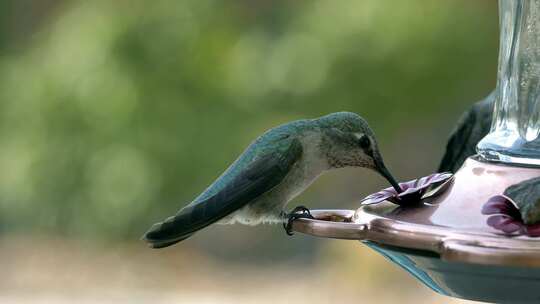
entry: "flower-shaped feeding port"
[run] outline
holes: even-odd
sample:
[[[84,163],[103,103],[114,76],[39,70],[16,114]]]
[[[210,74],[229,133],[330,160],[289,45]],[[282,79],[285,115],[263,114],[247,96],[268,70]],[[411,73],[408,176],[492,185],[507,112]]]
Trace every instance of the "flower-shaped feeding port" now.
[[[440,194],[450,185],[453,178],[453,173],[436,173],[431,175],[399,184],[400,188],[403,190],[400,194],[392,187],[384,189],[368,196],[361,201],[362,205],[378,204],[384,201],[388,201],[401,206],[408,206],[422,201],[427,198]]]
[[[540,223],[528,225],[523,222],[519,209],[516,207],[516,203],[508,197],[503,195],[497,195],[490,198],[482,208],[482,213],[486,215],[490,215],[486,221],[489,226],[506,234],[516,236],[524,235],[532,237],[540,237]]]

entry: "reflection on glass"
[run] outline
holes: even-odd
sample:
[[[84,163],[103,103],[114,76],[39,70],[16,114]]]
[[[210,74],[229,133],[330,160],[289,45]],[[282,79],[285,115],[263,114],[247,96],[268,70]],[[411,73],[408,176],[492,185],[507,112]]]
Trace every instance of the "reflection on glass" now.
[[[482,157],[488,160],[508,163],[540,165],[540,141],[539,137],[540,127],[540,106],[539,102],[540,88],[540,0],[499,0],[501,31],[497,93],[494,118],[491,131],[478,145],[478,151]]]

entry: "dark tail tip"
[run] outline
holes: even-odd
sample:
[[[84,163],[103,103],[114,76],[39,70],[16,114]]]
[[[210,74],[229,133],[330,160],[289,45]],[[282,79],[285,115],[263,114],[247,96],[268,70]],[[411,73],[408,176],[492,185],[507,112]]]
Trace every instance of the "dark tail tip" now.
[[[164,221],[166,222],[154,224],[142,237],[141,240],[146,241],[150,248],[158,249],[168,247],[186,239],[190,237],[192,233],[185,235],[180,235],[172,233],[170,225],[172,223],[169,221]]]

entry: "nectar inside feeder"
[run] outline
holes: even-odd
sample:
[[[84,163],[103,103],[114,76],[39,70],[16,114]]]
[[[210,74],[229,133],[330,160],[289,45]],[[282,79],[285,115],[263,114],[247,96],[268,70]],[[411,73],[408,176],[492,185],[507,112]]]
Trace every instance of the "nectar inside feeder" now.
[[[511,186],[540,176],[540,0],[499,0],[501,34],[499,56],[499,67],[493,123],[491,131],[477,146],[478,155],[469,158],[454,176],[426,194],[416,192],[416,204],[410,204],[393,194],[382,191],[374,195],[357,210],[312,210],[315,219],[298,219],[293,224],[293,230],[319,237],[358,240],[400,266],[433,290],[444,295],[473,300],[502,303],[540,303],[540,227],[524,225],[519,219],[519,212],[503,202],[505,190]]]

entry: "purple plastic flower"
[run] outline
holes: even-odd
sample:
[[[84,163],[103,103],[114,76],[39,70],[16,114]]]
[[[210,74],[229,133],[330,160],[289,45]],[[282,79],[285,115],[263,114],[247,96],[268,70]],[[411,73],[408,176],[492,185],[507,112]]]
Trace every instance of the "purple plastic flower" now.
[[[482,209],[482,214],[490,215],[487,220],[488,225],[509,235],[527,235],[533,237],[540,237],[540,223],[538,224],[528,225],[523,222],[521,215],[515,203],[509,198],[503,195],[497,195],[490,198],[484,205]]]
[[[431,175],[399,184],[403,192],[398,193],[394,188],[390,187],[368,196],[362,200],[362,205],[376,204],[386,200],[399,205],[407,205],[415,203],[432,196],[438,194],[443,191],[452,179],[453,175],[452,173],[436,173]]]

